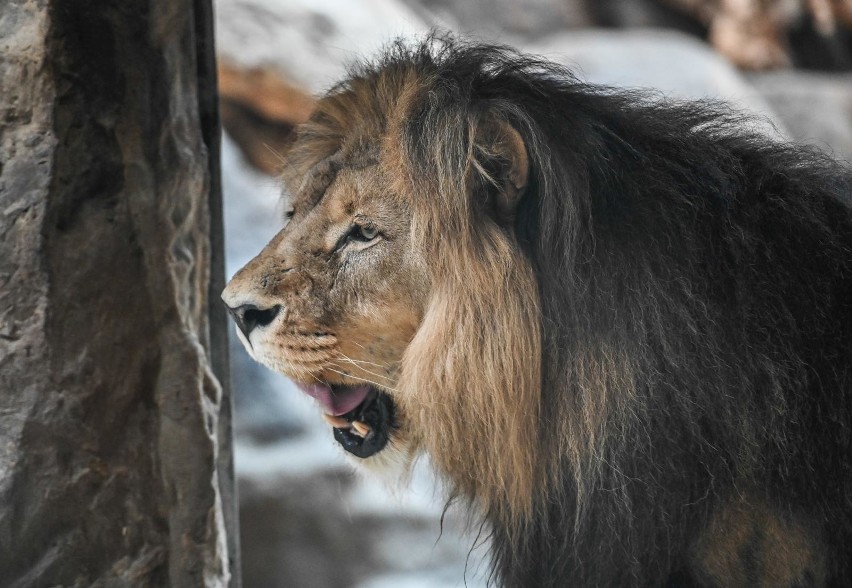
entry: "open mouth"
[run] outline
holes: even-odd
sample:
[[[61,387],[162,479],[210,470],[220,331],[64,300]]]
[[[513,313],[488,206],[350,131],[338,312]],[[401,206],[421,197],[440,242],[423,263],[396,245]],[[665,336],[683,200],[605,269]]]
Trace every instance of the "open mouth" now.
[[[367,458],[381,451],[387,444],[391,430],[395,427],[394,406],[390,397],[376,388],[366,385],[350,386],[320,383],[314,384],[297,384],[301,390],[318,401],[324,410],[324,419],[333,427],[334,437],[346,451],[360,458]]]

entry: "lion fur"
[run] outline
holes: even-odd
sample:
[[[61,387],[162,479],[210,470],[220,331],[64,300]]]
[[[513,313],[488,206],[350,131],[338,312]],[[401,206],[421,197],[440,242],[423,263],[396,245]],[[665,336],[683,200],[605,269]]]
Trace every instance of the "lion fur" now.
[[[312,120],[300,130],[301,149],[289,161],[314,161],[333,153],[377,150],[393,179],[395,191],[413,201],[413,231],[430,261],[431,301],[420,328],[404,356],[398,401],[417,438],[459,498],[467,499],[491,526],[494,571],[506,586],[647,586],[724,584],[724,565],[697,554],[708,541],[705,529],[720,529],[725,504],[773,514],[822,557],[799,570],[795,581],[849,585],[852,536],[852,186],[849,169],[821,152],[762,135],[748,118],[717,102],[672,102],[646,93],[587,85],[563,67],[498,46],[470,43],[438,36],[416,45],[397,43],[374,62],[361,64],[322,100]],[[498,129],[509,124],[523,139],[529,163],[529,181],[508,216],[498,211],[509,160]]]

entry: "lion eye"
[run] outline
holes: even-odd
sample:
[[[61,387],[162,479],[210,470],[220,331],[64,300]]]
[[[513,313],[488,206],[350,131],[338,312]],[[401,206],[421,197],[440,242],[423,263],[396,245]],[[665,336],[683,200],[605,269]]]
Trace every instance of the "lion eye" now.
[[[351,235],[353,239],[365,242],[371,241],[378,237],[379,233],[378,229],[372,225],[361,225],[354,227]]]

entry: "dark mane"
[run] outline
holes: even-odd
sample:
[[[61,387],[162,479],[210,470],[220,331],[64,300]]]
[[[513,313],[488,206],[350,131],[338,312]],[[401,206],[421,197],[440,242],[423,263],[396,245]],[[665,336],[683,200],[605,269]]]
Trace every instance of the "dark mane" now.
[[[494,115],[511,124],[524,139],[530,160],[530,181],[510,228],[534,271],[539,290],[542,342],[541,406],[537,434],[545,474],[533,497],[532,514],[510,524],[493,516],[493,548],[498,576],[507,586],[615,586],[701,583],[688,573],[698,536],[721,506],[740,500],[766,505],[784,520],[800,521],[824,548],[828,577],[841,586],[852,583],[849,547],[852,543],[852,460],[850,456],[852,409],[852,181],[849,168],[810,148],[785,143],[756,131],[754,122],[723,105],[710,102],[675,103],[641,92],[612,90],[583,83],[564,67],[502,47],[434,37],[415,47],[397,43],[377,63],[356,67],[348,83],[378,83],[378,72],[415,72],[421,89],[404,122],[405,151],[416,173],[428,174],[437,165],[452,166],[454,160],[436,161],[436,152],[449,141],[441,134],[457,128],[459,144],[470,148],[469,125]],[[494,185],[473,179],[470,225],[493,222],[487,212]],[[500,162],[475,154],[483,171],[498,169]]]

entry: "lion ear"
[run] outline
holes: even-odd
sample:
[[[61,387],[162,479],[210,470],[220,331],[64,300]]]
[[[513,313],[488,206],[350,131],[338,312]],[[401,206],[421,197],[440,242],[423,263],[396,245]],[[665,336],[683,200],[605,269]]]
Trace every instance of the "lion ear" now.
[[[500,184],[495,200],[496,211],[501,219],[513,219],[519,201],[527,186],[529,177],[529,158],[525,143],[521,135],[511,124],[503,119],[494,123],[488,134],[491,138],[490,153],[499,164],[494,172],[496,181]]]

